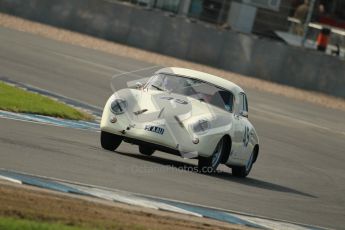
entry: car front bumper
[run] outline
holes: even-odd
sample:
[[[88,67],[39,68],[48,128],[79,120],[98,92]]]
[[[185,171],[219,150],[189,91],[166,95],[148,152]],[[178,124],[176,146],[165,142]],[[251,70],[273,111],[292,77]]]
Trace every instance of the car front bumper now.
[[[157,150],[168,152],[178,153],[185,158],[193,158],[200,155],[206,157],[211,156],[218,142],[222,136],[221,134],[203,135],[195,135],[186,128],[181,126],[175,121],[157,120],[153,122],[135,122],[129,119],[125,114],[119,115],[114,115],[110,110],[105,108],[103,114],[100,127],[102,131],[104,131],[118,135],[123,137],[125,141],[140,145],[141,144],[151,144],[157,146]]]

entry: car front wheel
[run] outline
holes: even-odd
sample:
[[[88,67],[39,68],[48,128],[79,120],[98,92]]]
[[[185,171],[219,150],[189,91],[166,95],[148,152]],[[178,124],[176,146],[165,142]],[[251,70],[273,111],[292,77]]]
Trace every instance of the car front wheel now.
[[[101,131],[101,137],[100,135],[101,144],[102,148],[107,149],[105,150],[113,151],[117,149],[121,143],[122,142],[122,138],[121,136],[110,133],[103,131]]]
[[[210,174],[215,172],[221,161],[222,157],[223,154],[226,148],[225,147],[226,142],[224,138],[222,138],[218,143],[213,153],[210,157],[205,157],[199,156],[198,167],[199,172],[202,173]]]
[[[232,172],[233,176],[243,178],[247,176],[250,172],[252,168],[254,161],[254,152],[252,152],[248,161],[246,165],[244,166],[232,166]]]
[[[154,152],[155,150],[146,146],[140,145],[139,148],[139,152],[144,155],[151,156]]]

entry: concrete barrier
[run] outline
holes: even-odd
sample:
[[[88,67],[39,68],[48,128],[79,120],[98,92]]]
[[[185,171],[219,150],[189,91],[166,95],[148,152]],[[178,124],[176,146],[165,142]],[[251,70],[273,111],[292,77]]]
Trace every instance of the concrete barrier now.
[[[271,40],[257,38],[253,36],[236,33],[232,31],[222,31],[206,24],[192,23],[187,19],[179,17],[172,17],[163,12],[154,10],[147,10],[130,5],[100,0],[0,0],[0,11],[6,13],[79,32],[140,48],[208,65],[259,78],[310,90],[318,91],[345,98],[345,63],[336,57],[328,56],[313,50],[305,50],[293,47]]]

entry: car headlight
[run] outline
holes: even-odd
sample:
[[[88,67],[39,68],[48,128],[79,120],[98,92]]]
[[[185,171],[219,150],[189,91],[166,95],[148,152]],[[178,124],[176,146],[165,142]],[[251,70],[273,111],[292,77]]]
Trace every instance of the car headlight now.
[[[110,107],[112,112],[117,115],[122,114],[126,111],[127,105],[127,104],[126,100],[122,99],[115,99],[111,104],[111,106]]]
[[[210,124],[208,120],[204,119],[202,119],[198,121],[192,125],[192,128],[195,133],[203,132],[209,129],[210,128]]]

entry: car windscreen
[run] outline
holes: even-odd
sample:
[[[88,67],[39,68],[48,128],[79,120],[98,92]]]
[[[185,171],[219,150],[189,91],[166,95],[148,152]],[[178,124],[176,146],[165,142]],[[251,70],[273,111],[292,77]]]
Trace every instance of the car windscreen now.
[[[212,105],[218,107],[227,111],[232,112],[233,108],[233,94],[229,91],[220,88],[209,83],[205,82],[199,80],[181,76],[166,74],[159,73],[150,78],[150,79],[145,86],[145,89],[150,90],[166,91],[172,93],[179,94],[203,101]]]

